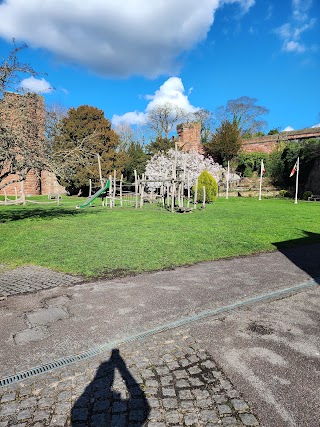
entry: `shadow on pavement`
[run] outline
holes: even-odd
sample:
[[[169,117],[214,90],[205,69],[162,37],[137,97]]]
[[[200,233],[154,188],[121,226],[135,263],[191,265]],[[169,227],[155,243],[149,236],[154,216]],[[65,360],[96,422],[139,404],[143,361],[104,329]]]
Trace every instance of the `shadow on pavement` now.
[[[147,399],[143,391],[128,369],[118,349],[113,349],[109,360],[100,365],[93,380],[85,389],[83,393],[76,401],[71,412],[71,426],[74,427],[86,425],[93,427],[124,427],[128,425],[133,425],[136,427],[142,427],[150,412],[150,407]],[[120,375],[116,378],[116,369]],[[121,397],[125,392],[126,398]]]
[[[282,242],[273,243],[274,246],[282,253],[293,263],[302,270],[303,270],[315,280],[320,285],[320,234],[304,231],[305,237],[300,238]]]

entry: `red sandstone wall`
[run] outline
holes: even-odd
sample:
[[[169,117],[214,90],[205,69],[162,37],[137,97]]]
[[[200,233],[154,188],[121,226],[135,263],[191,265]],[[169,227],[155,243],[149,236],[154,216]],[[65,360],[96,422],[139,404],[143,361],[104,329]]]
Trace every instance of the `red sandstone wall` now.
[[[30,145],[43,143],[45,136],[44,109],[44,101],[43,97],[35,94],[31,94],[23,95],[10,92],[6,92],[3,99],[0,103],[0,114],[2,122],[10,129],[14,132],[18,132],[18,136],[23,136]],[[36,173],[36,171],[31,171],[27,174],[24,186],[25,195],[35,195],[57,193],[62,194],[65,189],[59,185],[55,175],[46,171]],[[18,182],[10,184],[0,191],[0,194],[4,194],[5,189],[6,195],[15,195],[15,187],[20,195],[21,183]],[[15,175],[10,175],[2,182],[4,183],[19,178]]]
[[[40,192],[41,188],[40,177],[36,173],[36,172],[32,170],[28,172],[26,179],[24,183],[24,191],[25,195],[39,195],[42,193]],[[21,182],[15,182],[8,185],[1,190],[0,189],[0,194],[3,195],[6,193],[8,195],[15,195],[16,189],[19,196],[21,193]],[[5,183],[13,179],[19,179],[17,175],[10,175],[2,181]]]
[[[243,143],[241,149],[243,151],[249,153],[256,152],[260,152],[269,154],[274,151],[277,147],[278,143],[277,142],[269,141],[270,142],[256,143]]]
[[[186,152],[190,152],[194,151],[197,152],[202,153],[201,138],[201,124],[197,122],[192,123],[184,123],[177,126],[178,140],[178,145],[182,150]]]
[[[45,195],[52,194],[61,194],[65,193],[65,188],[59,184],[56,177],[54,173],[42,170],[41,175],[41,194]]]

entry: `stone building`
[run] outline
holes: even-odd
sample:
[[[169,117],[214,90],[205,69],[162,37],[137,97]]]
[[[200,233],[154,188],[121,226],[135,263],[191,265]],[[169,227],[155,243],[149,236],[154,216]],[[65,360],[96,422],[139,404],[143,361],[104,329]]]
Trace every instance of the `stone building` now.
[[[184,123],[177,125],[178,143],[178,147],[182,149],[183,151],[188,152],[194,152],[203,153],[203,149],[201,145],[201,122],[192,122],[190,123]]]
[[[11,92],[6,92],[3,98],[0,102],[0,120],[6,127],[20,134],[31,147],[34,145],[44,143],[45,139],[45,121],[44,98],[36,94],[29,94],[24,95]],[[26,195],[36,195],[57,193],[61,193],[65,190],[57,181],[56,177],[53,173],[42,170],[30,170],[28,173],[24,182],[24,191]],[[21,190],[21,185],[17,182],[13,182],[0,190],[0,194],[4,194],[4,190],[7,195],[13,195]],[[11,174],[4,179],[2,183],[10,182],[11,180],[18,179],[17,175]],[[0,165],[4,168],[9,167],[9,165]]]

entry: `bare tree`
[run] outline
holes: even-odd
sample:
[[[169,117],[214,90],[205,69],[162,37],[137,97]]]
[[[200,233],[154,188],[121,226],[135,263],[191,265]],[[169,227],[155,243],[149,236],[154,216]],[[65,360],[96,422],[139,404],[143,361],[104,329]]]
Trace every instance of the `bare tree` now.
[[[94,154],[87,149],[88,139],[92,140],[96,137],[95,133],[81,140],[71,148],[66,149],[62,147],[52,150],[52,140],[45,137],[44,124],[41,120],[41,109],[38,104],[41,97],[34,94],[27,94],[23,95],[11,94],[8,101],[2,101],[0,112],[0,189],[12,183],[21,181],[26,179],[28,172],[32,170],[39,176],[42,170],[47,170],[66,180],[80,164],[85,167],[88,161]],[[31,116],[31,112],[40,111],[40,115]],[[2,106],[7,103],[6,108]]]
[[[175,125],[187,118],[187,114],[185,110],[174,104],[170,103],[163,103],[165,104],[155,106],[153,109],[148,112],[147,117],[147,125],[151,131],[155,134],[157,138],[169,138],[169,134],[173,129]]]
[[[54,102],[45,106],[45,118],[44,116],[45,130],[46,138],[49,144],[53,146],[55,139],[61,136],[62,126],[62,119],[68,115],[68,109],[61,104]]]
[[[213,113],[208,110],[204,109],[200,109],[192,113],[188,114],[188,121],[195,122],[200,122],[201,126],[201,143],[204,144],[208,143],[212,138],[213,132],[213,128],[215,120]]]
[[[0,57],[0,96],[7,90],[11,88],[18,90],[18,84],[21,80],[21,74],[25,74],[33,76],[37,76],[40,74],[32,68],[29,64],[24,63],[19,61],[19,53],[28,47],[26,44],[24,44],[17,46],[13,38],[13,47],[6,58]]]
[[[269,112],[267,108],[262,106],[256,105],[257,99],[246,96],[243,96],[234,100],[228,100],[226,107],[223,106],[218,108],[217,112],[217,116],[221,123],[228,121],[237,125],[240,132],[241,136],[248,135],[252,135],[261,130],[267,124],[266,121],[262,120],[261,117]]]
[[[19,54],[22,50],[28,48],[25,44],[17,46],[13,40],[14,47],[9,53],[7,58],[0,58],[0,97],[4,96],[0,101],[0,189],[12,183],[21,181],[25,179],[29,171],[33,170],[38,175],[43,169],[54,173],[59,177],[63,177],[66,181],[73,170],[80,165],[87,163],[87,159],[93,155],[87,148],[87,139],[94,140],[94,134],[80,140],[70,149],[66,150],[61,147],[53,152],[52,143],[55,135],[59,132],[61,120],[64,114],[64,109],[57,106],[51,107],[44,113],[43,98],[37,94],[27,93],[23,95],[15,93],[5,93],[9,89],[19,90],[18,85],[23,74],[36,76],[40,75],[31,66],[20,61]]]
[[[130,126],[130,125],[125,122],[123,122],[114,127],[114,131],[118,134],[120,142],[120,147],[118,147],[122,150],[127,150],[131,143],[134,142],[135,138],[133,129]]]

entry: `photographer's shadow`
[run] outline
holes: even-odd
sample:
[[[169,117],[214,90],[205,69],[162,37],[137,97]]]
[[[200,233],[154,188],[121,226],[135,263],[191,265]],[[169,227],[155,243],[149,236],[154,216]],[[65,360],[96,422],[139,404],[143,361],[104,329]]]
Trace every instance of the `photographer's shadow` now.
[[[71,412],[71,426],[74,427],[86,425],[92,427],[123,427],[133,425],[136,427],[142,427],[147,419],[150,412],[150,407],[146,397],[143,391],[128,369],[118,349],[113,349],[109,360],[100,365],[92,382],[86,388],[82,394],[76,401]],[[117,369],[123,381],[121,391],[115,389],[115,375]]]

